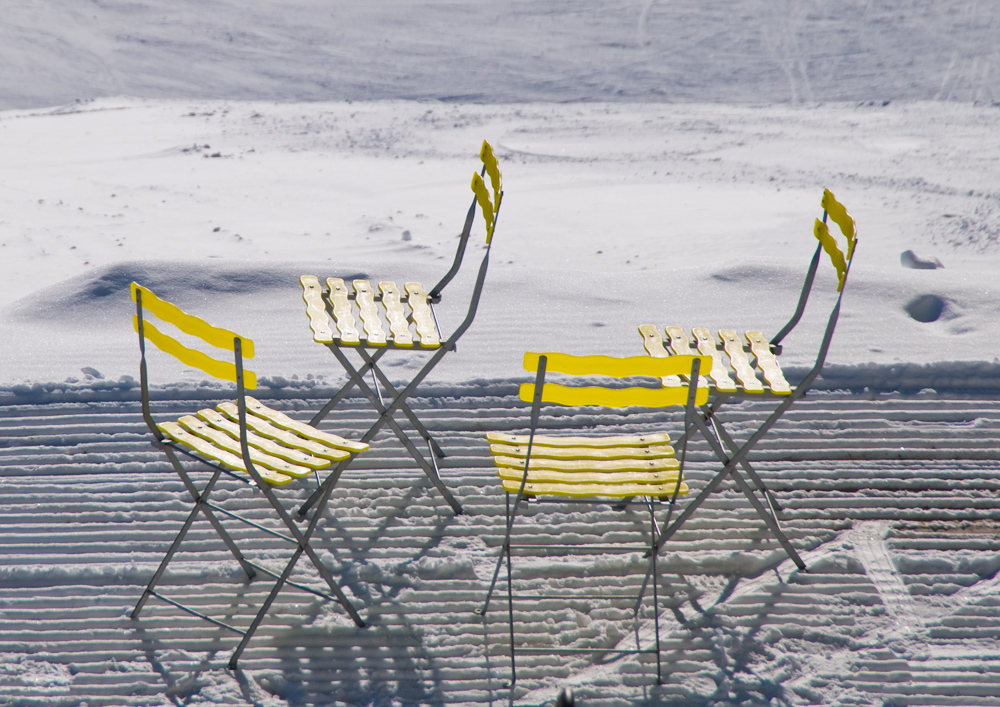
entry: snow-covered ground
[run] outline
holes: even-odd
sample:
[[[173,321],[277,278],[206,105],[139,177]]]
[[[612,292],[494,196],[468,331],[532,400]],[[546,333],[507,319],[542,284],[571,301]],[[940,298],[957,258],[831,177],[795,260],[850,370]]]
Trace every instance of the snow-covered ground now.
[[[1000,624],[996,608],[1000,357],[1000,107],[1000,6],[987,2],[585,2],[484,6],[467,2],[324,3],[142,2],[112,5],[12,2],[0,24],[0,403],[0,705],[544,703],[569,684],[586,704],[1000,704]],[[664,553],[669,592],[663,610],[667,687],[651,687],[652,666],[610,653],[526,668],[516,692],[504,691],[506,624],[501,601],[485,622],[475,617],[501,538],[503,502],[481,432],[527,424],[515,393],[524,350],[642,355],[638,324],[778,329],[790,315],[815,243],[812,230],[823,188],[830,188],[857,219],[861,236],[837,334],[817,395],[804,401],[761,447],[758,462],[787,505],[789,533],[810,564],[810,573],[794,573],[745,502],[727,490]],[[320,542],[327,559],[374,627],[355,632],[338,609],[291,593],[248,651],[243,671],[225,671],[232,638],[163,606],[134,623],[127,614],[186,511],[183,488],[147,439],[137,401],[138,356],[127,286],[135,279],[190,311],[255,339],[262,397],[306,420],[343,379],[330,352],[312,342],[298,280],[300,274],[436,282],[448,268],[471,195],[468,186],[482,139],[495,145],[506,187],[483,300],[474,326],[434,372],[415,403],[449,452],[442,474],[469,512],[455,519],[388,433],[343,479]],[[612,648],[650,630],[651,608],[632,622],[620,601],[575,599],[567,606],[523,615],[521,630],[535,644]],[[245,613],[263,589],[242,584],[207,530],[199,529],[175,579],[206,584],[192,593],[216,611]],[[535,588],[582,594],[634,589],[637,554],[595,564],[528,563],[524,579]],[[833,270],[824,263],[806,320],[787,341],[782,364],[792,379],[810,366],[834,293]],[[227,396],[225,390],[159,358],[151,370],[163,405],[175,414]],[[594,531],[623,535],[637,520],[605,509],[550,518],[557,542],[586,543]],[[483,247],[480,222],[462,271],[437,312],[446,331],[461,319]],[[354,398],[328,424],[356,437],[366,429],[365,404]],[[765,405],[733,406],[730,425],[745,437]],[[648,412],[631,418],[631,427],[675,429],[675,416]],[[389,374],[405,381],[425,359],[419,354],[393,360]],[[573,410],[570,426],[618,429],[618,422]],[[222,493],[260,518],[264,508],[234,484]],[[710,477],[713,463],[704,449],[693,461],[692,486]]]

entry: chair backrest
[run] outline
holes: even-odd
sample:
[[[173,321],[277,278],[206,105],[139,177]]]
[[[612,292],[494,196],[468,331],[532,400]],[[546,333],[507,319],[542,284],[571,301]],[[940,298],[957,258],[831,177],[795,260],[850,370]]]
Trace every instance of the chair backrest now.
[[[242,368],[242,359],[254,357],[254,346],[252,341],[231,331],[213,326],[199,318],[184,312],[177,306],[160,298],[147,288],[132,281],[131,286],[131,298],[136,304],[136,313],[133,318],[134,327],[139,336],[141,359],[141,380],[144,397],[148,397],[148,384],[146,372],[145,341],[149,341],[162,351],[173,356],[186,365],[194,367],[214,377],[239,384],[241,377],[244,388],[252,389],[257,385],[255,373]],[[171,325],[180,331],[213,347],[223,349],[234,353],[234,361],[219,360],[199,350],[185,345],[171,336],[162,332],[146,318],[150,313],[160,321]]]
[[[712,364],[711,356],[681,355],[659,358],[642,356],[628,357],[615,357],[598,355],[582,356],[559,353],[540,353],[530,352],[525,354],[523,362],[525,370],[536,372],[536,382],[521,384],[519,392],[520,398],[537,406],[544,403],[574,406],[630,407],[635,406],[657,408],[678,405],[704,405],[708,398],[708,389],[697,385],[699,377],[709,374]],[[648,376],[658,380],[671,374],[689,376],[689,385],[678,387],[611,387],[598,385],[572,386],[545,382],[545,374],[555,372],[574,377],[597,376],[620,378]]]
[[[459,239],[454,260],[450,269],[429,293],[432,301],[437,302],[443,289],[454,277],[460,268],[475,217],[476,208],[478,204],[486,224],[487,256],[495,230],[503,195],[501,173],[492,146],[484,139],[479,155],[483,165],[479,173],[474,173],[471,185],[474,197],[467,213],[466,219]],[[492,195],[483,178],[484,175],[489,176]]]
[[[806,275],[795,311],[790,319],[769,342],[771,350],[775,353],[781,353],[781,341],[795,327],[802,317],[811,291],[822,253],[826,252],[838,275],[837,290],[839,294],[830,317],[825,338],[827,340],[831,337],[839,316],[840,304],[858,241],[857,228],[854,219],[828,189],[824,189],[821,204],[824,210],[822,217],[815,220],[813,231],[818,243]],[[838,226],[841,233],[846,240],[846,255],[829,229],[827,220],[831,220]]]

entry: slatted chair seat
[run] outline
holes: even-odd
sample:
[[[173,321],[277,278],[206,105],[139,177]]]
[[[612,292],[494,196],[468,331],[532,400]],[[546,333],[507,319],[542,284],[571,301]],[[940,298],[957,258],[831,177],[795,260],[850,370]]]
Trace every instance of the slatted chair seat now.
[[[524,358],[524,369],[535,372],[535,383],[521,385],[520,399],[532,403],[529,435],[490,432],[486,435],[506,499],[507,517],[506,534],[481,614],[487,611],[503,561],[507,560],[508,613],[510,624],[510,652],[512,683],[517,680],[516,653],[546,651],[535,647],[516,647],[512,555],[514,549],[539,550],[538,544],[513,545],[514,528],[522,502],[532,500],[557,500],[576,503],[606,503],[612,498],[612,507],[623,511],[633,503],[645,504],[651,522],[645,546],[652,576],[656,577],[657,508],[667,502],[666,522],[677,498],[690,491],[683,479],[684,449],[678,458],[668,433],[585,436],[542,435],[537,432],[542,403],[627,408],[638,405],[655,408],[683,405],[685,409],[685,435],[697,408],[707,400],[707,390],[697,385],[702,372],[709,373],[712,359],[699,355],[675,356],[657,359],[527,353]],[[679,375],[683,371],[688,385],[674,388],[620,387],[585,385],[568,386],[546,380],[547,372],[575,377],[600,375],[618,378]],[[657,681],[661,680],[657,582],[654,578],[655,648],[637,647],[634,653],[656,653]],[[646,588],[645,582],[634,606],[637,614]],[[622,544],[616,543],[613,550],[622,550]],[[555,548],[543,545],[544,552]]]
[[[244,367],[244,359],[254,356],[253,341],[188,314],[135,282],[130,289],[137,308],[134,323],[140,343],[140,386],[143,416],[153,436],[153,445],[164,452],[195,504],[130,615],[137,619],[150,596],[243,636],[228,663],[235,670],[241,655],[279,593],[287,585],[339,603],[358,627],[366,625],[310,543],[333,487],[352,458],[370,447],[366,442],[355,442],[295,420],[246,394],[246,389],[256,387],[256,376]],[[250,580],[260,573],[277,580],[246,630],[162,594],[157,586],[195,520],[202,515],[208,521]],[[236,383],[237,400],[166,421],[154,421],[150,402],[146,348],[147,340],[164,352],[215,377]],[[222,506],[210,497],[223,472],[233,472],[258,489],[274,510],[285,532],[278,532]],[[220,515],[256,528],[295,545],[283,572],[278,574],[248,559],[220,519]],[[318,481],[321,470],[326,474],[314,516],[302,530],[271,488],[292,485],[296,480],[315,475]],[[233,352],[233,363],[225,363],[162,332],[147,318],[151,315],[201,344]],[[324,592],[288,579],[301,556],[305,554],[329,590]],[[191,475],[200,467],[208,467],[211,477],[199,489]],[[189,470],[178,453],[203,463]]]
[[[694,328],[689,331],[673,325],[665,327],[663,336],[655,325],[645,324],[638,327],[647,354],[659,360],[696,353],[712,358],[712,371],[698,382],[711,394],[696,418],[696,425],[723,466],[673,523],[663,528],[657,543],[658,548],[668,541],[726,477],[730,477],[750,502],[789,556],[800,569],[805,569],[804,562],[781,530],[778,515],[782,507],[750,462],[749,453],[797,399],[803,396],[822,371],[839,315],[845,286],[858,241],[855,220],[829,190],[824,190],[821,202],[824,215],[813,223],[813,234],[818,242],[807,271],[795,313],[775,336],[769,339],[760,330],[746,330],[741,337],[735,329],[720,329],[714,334],[707,328]],[[776,357],[783,351],[782,341],[802,319],[824,251],[828,255],[837,276],[837,291],[814,365],[797,385],[793,386],[786,380]],[[728,431],[720,418],[720,410],[729,399],[752,398],[775,400],[774,409],[744,443],[738,443]],[[684,385],[680,376],[662,377],[663,388],[676,389]],[[847,244],[843,251],[828,226],[828,219],[837,225]],[[763,495],[766,506],[757,499],[754,488]],[[746,473],[749,483],[740,475],[740,468]]]
[[[313,417],[310,424],[316,425],[356,387],[368,400],[379,416],[360,441],[370,442],[384,426],[389,428],[456,514],[463,512],[461,505],[441,479],[437,460],[446,456],[442,448],[410,407],[408,399],[445,354],[456,349],[457,342],[474,320],[485,281],[492,242],[503,196],[500,169],[492,148],[485,140],[480,150],[481,171],[472,175],[471,188],[474,194],[461,232],[451,268],[429,292],[420,282],[408,281],[400,288],[396,281],[380,280],[377,287],[368,279],[355,279],[349,283],[342,278],[306,274],[299,278],[313,341],[329,348],[348,376],[348,381]],[[471,295],[465,319],[447,336],[442,333],[434,307],[441,302],[443,291],[460,269],[476,216],[478,206],[485,224],[486,248]],[[399,357],[407,351],[422,351],[431,354],[407,384],[399,390],[378,364],[388,351]],[[396,418],[397,413],[405,417],[422,440],[421,446],[403,430]],[[304,514],[323,491],[319,488],[298,510]],[[428,453],[426,457],[421,449],[424,444]]]
[[[388,281],[379,282],[377,295],[369,280],[355,279],[349,289],[343,278],[326,278],[326,299],[330,302],[329,312],[324,299],[324,291],[318,276],[304,275],[299,279],[315,343],[355,346],[413,348],[415,344],[422,349],[435,349],[441,347],[442,339],[432,307],[431,297],[420,282],[406,282],[404,288],[405,295],[401,295],[396,283]]]

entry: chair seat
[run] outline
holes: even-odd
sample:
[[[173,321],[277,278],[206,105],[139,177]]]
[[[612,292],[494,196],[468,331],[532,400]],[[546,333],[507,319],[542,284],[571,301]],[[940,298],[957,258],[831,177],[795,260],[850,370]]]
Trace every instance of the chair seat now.
[[[531,446],[531,456],[523,493],[528,496],[550,495],[576,497],[626,497],[643,496],[660,498],[688,492],[688,485],[681,483],[678,491],[679,464],[666,434],[649,434],[600,437],[564,437],[536,435]],[[520,490],[528,448],[528,436],[493,432],[486,435],[491,444],[490,448],[504,491],[516,494]]]
[[[273,485],[283,485],[348,458],[351,454],[366,450],[367,444],[353,442],[302,423],[247,396],[247,435],[251,459],[265,481]],[[220,404],[216,409],[202,409],[194,416],[186,415],[173,422],[160,423],[158,427],[166,437],[202,458],[230,469],[246,473],[240,446],[237,404],[230,402]]]
[[[357,346],[412,348],[416,342],[421,348],[430,349],[441,347],[441,338],[431,307],[430,296],[420,282],[406,282],[402,292],[393,281],[380,281],[376,290],[368,280],[358,279],[352,281],[350,290],[342,278],[327,278],[325,294],[317,276],[304,275],[300,279],[314,340],[318,343]],[[336,333],[331,327],[328,311],[332,313]],[[411,312],[408,316],[403,306],[404,301]],[[414,326],[414,331],[410,331],[410,319]],[[324,300],[324,295],[329,304],[329,310]],[[357,329],[360,318],[361,330]]]
[[[690,330],[694,342],[690,341],[685,330],[679,327],[669,326],[665,328],[668,346],[654,325],[643,325],[639,328],[647,354],[659,358],[671,355],[698,354],[712,356],[713,362],[710,373],[699,381],[699,386],[713,388],[723,393],[772,394],[782,396],[790,395],[793,389],[785,378],[776,357],[771,351],[768,340],[762,332],[754,330],[744,332],[745,345],[735,329],[719,329],[715,338],[708,328],[694,328]],[[680,376],[668,376],[661,381],[665,387],[681,387]],[[723,352],[728,360],[730,367],[725,366]],[[757,370],[762,375],[758,379]]]

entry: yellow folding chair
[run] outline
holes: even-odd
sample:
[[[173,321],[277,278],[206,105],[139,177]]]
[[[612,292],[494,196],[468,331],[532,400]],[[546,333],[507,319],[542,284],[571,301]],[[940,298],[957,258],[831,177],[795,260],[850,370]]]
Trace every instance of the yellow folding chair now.
[[[349,380],[313,417],[310,424],[318,424],[356,385],[380,416],[362,437],[361,442],[370,442],[384,426],[389,427],[456,514],[463,512],[461,506],[441,480],[437,460],[446,454],[408,404],[407,400],[448,351],[455,351],[457,341],[471,325],[476,315],[489,263],[490,250],[503,195],[500,169],[492,147],[484,140],[479,156],[483,164],[481,171],[473,174],[471,187],[474,193],[451,268],[429,292],[418,282],[406,282],[402,290],[393,281],[381,281],[376,288],[367,280],[356,279],[348,285],[342,278],[328,277],[323,284],[317,276],[304,275],[300,279],[314,341],[327,346],[348,374]],[[477,204],[485,221],[486,247],[465,318],[447,338],[441,332],[433,305],[440,302],[443,291],[460,269],[475,217]],[[416,350],[433,351],[429,359],[400,391],[377,364],[388,351],[412,352]],[[426,458],[393,416],[403,414],[429,450]],[[304,514],[324,490],[319,488],[299,510]],[[354,352],[360,359],[360,365],[354,365],[347,352]],[[370,386],[364,378],[369,372],[372,378]]]
[[[728,476],[734,481],[789,556],[801,570],[806,565],[780,528],[778,514],[782,509],[776,498],[751,463],[748,454],[795,402],[803,397],[822,370],[839,317],[843,295],[858,240],[855,220],[829,190],[825,190],[821,202],[824,211],[821,219],[815,219],[813,231],[818,243],[807,272],[796,309],[791,318],[770,341],[760,330],[745,331],[743,341],[735,329],[720,329],[715,338],[707,328],[691,328],[693,344],[682,327],[668,326],[665,330],[669,348],[655,325],[643,325],[638,328],[647,353],[658,358],[697,353],[711,357],[713,365],[710,375],[703,377],[700,383],[709,395],[709,402],[703,405],[695,423],[722,464],[722,468],[671,524],[663,529],[657,542],[657,548],[667,542]],[[802,319],[824,251],[828,256],[837,274],[837,294],[828,318],[815,363],[798,384],[793,386],[786,380],[776,357],[782,353],[782,341]],[[776,402],[776,407],[744,443],[738,444],[719,419],[719,410],[727,401],[769,398]],[[827,225],[829,219],[837,225],[845,241],[846,252],[842,251]],[[686,387],[680,379],[666,377],[661,382],[666,387]],[[757,499],[754,488],[763,496],[764,504]],[[742,478],[741,468],[749,480]]]
[[[579,407],[595,406],[625,409],[636,407],[650,408],[685,407],[685,440],[697,416],[697,407],[707,401],[708,393],[697,381],[711,371],[712,358],[697,355],[677,356],[660,359],[640,357],[577,356],[559,353],[526,353],[523,368],[535,372],[535,382],[520,385],[520,399],[532,403],[528,436],[494,432],[486,434],[506,498],[506,526],[504,540],[481,613],[486,614],[504,560],[507,568],[508,609],[512,686],[517,680],[516,653],[578,653],[610,651],[568,647],[518,648],[515,638],[513,551],[584,550],[590,552],[645,552],[650,566],[635,604],[636,615],[649,580],[653,578],[655,643],[653,648],[637,648],[627,653],[656,653],[657,681],[661,681],[657,576],[658,502],[667,502],[666,523],[678,497],[689,492],[683,478],[685,447],[678,458],[667,433],[605,436],[570,436],[542,435],[537,432],[543,404]],[[609,503],[624,511],[632,502],[644,504],[649,515],[649,533],[642,545],[632,546],[616,542],[608,546],[586,547],[531,543],[516,545],[511,542],[518,513],[526,500],[558,500],[564,503]],[[581,377],[600,376],[619,378],[686,375],[689,384],[677,387],[611,387],[607,385],[567,385],[545,381],[551,373],[565,374],[571,384]],[[533,600],[554,598],[533,595]]]
[[[245,390],[257,387],[254,372],[244,369],[244,358],[254,357],[253,341],[227,330],[212,326],[133,282],[130,289],[136,308],[133,325],[139,336],[142,414],[153,437],[153,445],[164,452],[195,504],[130,615],[136,619],[151,596],[243,637],[228,662],[232,670],[284,585],[292,586],[339,603],[358,627],[365,627],[365,623],[310,543],[337,479],[355,455],[369,448],[366,443],[353,442],[297,421],[247,395]],[[193,523],[201,515],[207,519],[251,581],[258,572],[276,579],[273,587],[246,629],[215,618],[157,591],[158,584]],[[236,384],[236,400],[169,421],[156,422],[151,412],[146,349],[146,341],[185,364]],[[212,501],[210,496],[223,473],[255,486],[270,504],[287,532],[279,532]],[[245,557],[219,516],[244,523],[290,543],[294,549],[282,572],[275,572]],[[327,474],[324,490],[316,505],[316,512],[305,528],[301,530],[273,490],[318,474],[325,469]],[[149,320],[149,315],[201,344],[233,352],[233,363],[223,361],[178,341]],[[289,579],[301,555],[305,554],[329,589],[329,593]],[[183,455],[212,471],[200,490],[180,460]]]

